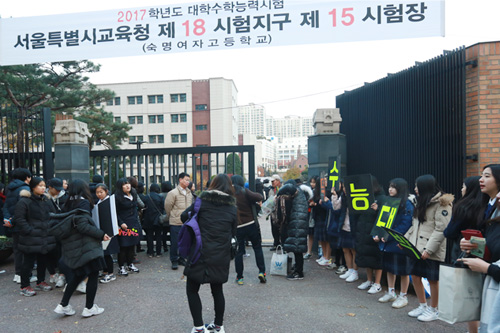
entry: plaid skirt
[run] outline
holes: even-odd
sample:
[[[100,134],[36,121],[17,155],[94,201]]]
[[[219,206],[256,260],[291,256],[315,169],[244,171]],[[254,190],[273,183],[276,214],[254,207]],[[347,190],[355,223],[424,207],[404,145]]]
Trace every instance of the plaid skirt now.
[[[317,220],[315,221],[314,234],[314,239],[318,241],[329,241],[329,238],[326,231],[326,221],[322,220]]]
[[[410,270],[409,257],[403,254],[392,253],[388,252],[383,252],[383,270],[399,276],[410,275]]]
[[[439,281],[439,268],[441,262],[429,259],[423,260],[417,260],[413,258],[410,258],[411,275],[415,275],[421,277],[425,277],[429,280],[434,281]]]
[[[354,249],[355,247],[355,239],[353,234],[351,233],[353,232],[348,232],[346,231],[342,230],[340,231],[339,244],[338,248],[349,248]]]

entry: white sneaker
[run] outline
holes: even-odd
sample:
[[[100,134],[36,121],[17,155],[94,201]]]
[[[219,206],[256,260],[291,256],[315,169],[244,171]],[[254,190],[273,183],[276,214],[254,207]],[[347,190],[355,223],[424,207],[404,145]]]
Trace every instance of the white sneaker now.
[[[317,263],[321,266],[327,266],[331,264],[332,264],[332,260],[330,259],[326,260],[328,259],[326,259],[320,262]]]
[[[332,262],[332,263],[327,266],[326,268],[328,269],[332,269],[332,270],[338,267],[337,266],[336,264]]]
[[[380,284],[377,284],[376,283],[372,284],[372,285],[368,291],[369,294],[375,294],[382,291],[382,288]]]
[[[371,282],[373,281],[367,281],[363,282],[361,285],[360,284],[357,288],[361,290],[365,290],[371,287],[373,283]]]
[[[55,285],[56,288],[60,288],[64,286],[66,284],[66,280],[64,275],[59,275]]]
[[[349,274],[349,278],[348,276],[345,281],[349,283],[357,281],[359,278],[358,272],[355,270],[353,271],[352,271],[350,275]]]
[[[326,259],[322,256],[318,259],[316,259],[316,263],[317,261],[318,263]]]
[[[76,313],[72,306],[68,304],[68,305],[64,307],[60,304],[58,304],[58,305],[54,310],[55,313],[61,314],[68,315],[68,316],[73,315]]]
[[[13,282],[14,282],[18,284],[22,283],[21,282],[21,278],[19,274],[18,276],[17,273],[14,277]]]
[[[343,274],[338,277],[342,279],[347,279],[351,274],[353,272],[349,270],[347,271]]]
[[[407,296],[405,296],[399,295],[396,300],[392,303],[392,307],[397,309],[405,307],[408,303]]]
[[[341,265],[336,271],[335,273],[341,275],[348,271],[348,270],[345,266]]]
[[[102,314],[104,311],[104,309],[99,307],[98,307],[95,303],[91,309],[84,308],[82,315],[84,317],[90,317],[96,315]]]
[[[419,307],[414,309],[408,313],[409,316],[415,318],[419,317],[425,311],[427,307],[426,303],[425,305],[421,304],[423,305],[419,305]]]
[[[385,303],[389,302],[393,302],[397,299],[397,295],[393,292],[394,293],[386,292],[384,296],[380,297],[378,300],[378,302]]]
[[[206,326],[203,326],[199,328],[193,327],[191,333],[206,333],[210,332],[204,327]]]
[[[224,326],[218,326],[214,324],[214,322],[212,322],[212,323],[207,325],[206,328],[207,332],[212,333],[225,333]]]
[[[85,294],[86,292],[86,285],[85,281],[83,281],[77,286],[76,290],[80,292]]]
[[[49,283],[56,283],[57,279],[58,279],[59,275],[60,274],[56,273],[55,274],[50,276],[49,281]]]
[[[433,321],[438,319],[438,310],[434,308],[428,306],[426,309],[417,319],[420,321],[426,322]]]

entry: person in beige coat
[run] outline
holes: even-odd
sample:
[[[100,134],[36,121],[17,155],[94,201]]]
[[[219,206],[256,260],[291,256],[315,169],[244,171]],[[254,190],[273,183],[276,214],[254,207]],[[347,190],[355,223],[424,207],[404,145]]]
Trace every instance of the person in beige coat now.
[[[184,258],[179,258],[178,249],[178,235],[182,225],[181,214],[192,204],[193,200],[192,192],[188,188],[190,177],[187,173],[179,173],[179,185],[167,194],[165,201],[165,210],[169,218],[170,232],[171,243],[170,250],[170,258],[172,265],[172,269],[174,270],[178,269],[179,263],[184,264]]]
[[[413,284],[420,304],[419,307],[409,312],[408,315],[412,317],[416,317],[421,321],[432,321],[438,319],[438,315],[439,267],[441,262],[444,262],[446,253],[446,240],[443,232],[450,221],[454,196],[443,192],[432,175],[424,175],[416,178],[415,192],[417,196],[417,203],[413,216],[412,225],[406,234],[406,238],[421,252],[422,256],[421,261],[410,257],[411,272]],[[426,277],[429,281],[431,292],[431,307],[427,306],[425,295],[425,290],[422,281],[422,277]]]

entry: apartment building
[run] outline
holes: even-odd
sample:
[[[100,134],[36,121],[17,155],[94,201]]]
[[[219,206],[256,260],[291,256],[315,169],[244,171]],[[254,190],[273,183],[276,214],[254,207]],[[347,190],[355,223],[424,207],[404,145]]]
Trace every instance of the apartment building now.
[[[121,145],[121,149],[132,149],[136,147],[136,142],[144,142],[143,148],[171,148],[205,146],[238,145],[238,126],[237,89],[233,81],[229,79],[219,78],[211,78],[203,80],[172,80],[144,82],[132,82],[96,85],[100,88],[108,89],[116,93],[114,99],[107,101],[104,106],[105,110],[113,113],[115,120],[128,122],[132,128],[129,132],[129,140]]]

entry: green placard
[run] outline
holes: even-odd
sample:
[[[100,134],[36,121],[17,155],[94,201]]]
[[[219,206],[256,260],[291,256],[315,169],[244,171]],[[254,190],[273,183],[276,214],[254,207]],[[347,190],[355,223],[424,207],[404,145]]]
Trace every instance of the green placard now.
[[[388,229],[390,228],[383,227],[384,230],[395,239],[402,248],[406,255],[410,257],[416,258],[418,260],[422,259],[421,258],[421,254],[413,244],[400,233],[394,230]]]

